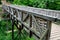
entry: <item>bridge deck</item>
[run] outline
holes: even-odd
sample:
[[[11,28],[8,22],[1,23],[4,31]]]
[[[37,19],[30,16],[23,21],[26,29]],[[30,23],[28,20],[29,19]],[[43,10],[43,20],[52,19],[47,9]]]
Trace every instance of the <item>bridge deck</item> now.
[[[50,40],[60,40],[60,25],[59,25],[52,23],[52,26],[51,35],[50,39],[51,38]]]

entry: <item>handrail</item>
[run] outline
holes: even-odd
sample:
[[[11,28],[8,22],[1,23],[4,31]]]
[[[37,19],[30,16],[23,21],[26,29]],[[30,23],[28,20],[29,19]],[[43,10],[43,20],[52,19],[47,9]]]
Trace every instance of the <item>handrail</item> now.
[[[41,15],[44,16],[43,18],[48,19],[46,18],[45,17],[53,18],[60,19],[60,11],[54,10],[45,9],[37,8],[32,7],[24,6],[12,5],[5,5],[5,6],[16,9],[27,12],[29,12],[29,13],[37,16],[40,17]]]

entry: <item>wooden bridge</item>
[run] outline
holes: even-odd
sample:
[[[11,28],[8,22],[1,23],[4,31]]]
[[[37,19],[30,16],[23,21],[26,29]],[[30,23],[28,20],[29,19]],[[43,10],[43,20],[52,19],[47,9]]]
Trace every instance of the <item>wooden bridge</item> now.
[[[14,40],[14,24],[16,26],[20,33],[22,29],[25,29],[30,35],[31,38],[34,34],[34,37],[36,37],[36,40],[49,40],[51,31],[51,25],[52,21],[55,21],[56,19],[60,20],[60,11],[53,10],[45,9],[37,8],[25,6],[11,5],[7,5],[3,4],[2,7],[5,13],[6,12],[9,16],[9,17],[12,22],[12,40]]]

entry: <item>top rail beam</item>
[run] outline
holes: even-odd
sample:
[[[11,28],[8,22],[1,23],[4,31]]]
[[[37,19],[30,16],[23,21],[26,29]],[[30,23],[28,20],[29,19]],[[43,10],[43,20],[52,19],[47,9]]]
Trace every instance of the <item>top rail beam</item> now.
[[[18,10],[27,12],[34,15],[38,17],[40,17],[44,19],[51,20],[59,19],[60,21],[60,11],[54,10],[44,9],[31,7],[25,6],[12,5],[3,5],[5,6],[16,9]]]

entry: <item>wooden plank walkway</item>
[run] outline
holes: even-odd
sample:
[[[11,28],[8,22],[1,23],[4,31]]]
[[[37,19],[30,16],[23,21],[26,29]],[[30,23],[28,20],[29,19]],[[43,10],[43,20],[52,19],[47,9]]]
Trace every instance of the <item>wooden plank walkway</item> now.
[[[53,23],[52,24],[51,36],[50,38],[52,38],[49,40],[60,40],[60,25],[57,25]]]

